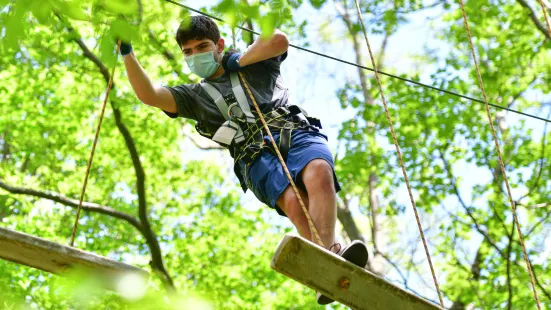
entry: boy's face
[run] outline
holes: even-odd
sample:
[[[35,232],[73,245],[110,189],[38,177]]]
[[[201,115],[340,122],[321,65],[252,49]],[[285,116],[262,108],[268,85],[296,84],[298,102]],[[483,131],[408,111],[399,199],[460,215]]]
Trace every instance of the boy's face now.
[[[186,41],[181,47],[181,49],[185,57],[188,57],[195,54],[203,53],[213,51],[214,53],[214,59],[218,61],[221,57],[220,56],[224,49],[224,41],[221,37],[216,43],[209,39],[191,40]]]

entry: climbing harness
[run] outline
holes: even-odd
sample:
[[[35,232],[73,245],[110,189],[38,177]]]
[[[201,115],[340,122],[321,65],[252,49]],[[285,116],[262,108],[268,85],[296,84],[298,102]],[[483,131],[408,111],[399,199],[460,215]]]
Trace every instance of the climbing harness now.
[[[237,164],[239,160],[243,160],[248,167],[265,146],[275,155],[275,151],[272,146],[263,142],[266,134],[257,112],[252,112],[238,75],[236,72],[231,72],[230,77],[232,93],[224,97],[217,88],[204,79],[200,84],[212,99],[226,120],[214,134],[207,131],[205,127],[198,123],[195,128],[202,135],[230,149],[230,153],[234,159],[234,170],[239,179],[244,190],[246,185]],[[286,161],[291,143],[291,135],[293,130],[299,129],[318,132],[322,127],[320,119],[309,117],[305,110],[295,105],[290,105],[277,108],[264,114],[269,130],[280,132],[280,139],[279,148],[285,162]]]
[[[227,131],[223,128],[234,120],[240,125],[235,131],[232,142],[225,145],[229,148],[233,146],[234,171],[239,180],[243,191],[247,189],[246,177],[242,175],[238,162],[241,159],[248,167],[265,146],[278,158],[303,211],[315,241],[320,247],[325,247],[315,226],[308,212],[296,185],[292,178],[285,162],[287,158],[291,142],[291,134],[294,129],[301,129],[318,132],[322,127],[319,119],[307,116],[307,112],[295,105],[279,107],[263,115],[242,73],[231,72],[229,77],[232,84],[232,94],[227,96],[229,104],[224,97],[214,86],[203,80],[201,84],[203,88],[215,102],[227,122],[220,127],[214,135],[204,131],[199,133],[212,138],[216,137],[220,130]],[[251,112],[249,103],[241,84],[241,79],[246,88],[252,104],[257,112]],[[280,130],[280,145],[276,144],[271,132]],[[264,143],[264,135],[269,135],[271,144]],[[206,128],[200,125],[195,128]],[[241,132],[244,140],[239,137]]]
[[[285,162],[285,161],[272,135],[268,124],[270,122],[266,120],[257,103],[242,73],[239,71],[239,75],[243,81],[251,100],[259,118],[259,120],[267,134],[276,156],[280,162],[283,169],[295,194],[300,206],[302,211],[305,216],[312,234],[313,236],[313,240],[321,247],[326,248],[321,238],[317,229],[314,224],[302,198]]]

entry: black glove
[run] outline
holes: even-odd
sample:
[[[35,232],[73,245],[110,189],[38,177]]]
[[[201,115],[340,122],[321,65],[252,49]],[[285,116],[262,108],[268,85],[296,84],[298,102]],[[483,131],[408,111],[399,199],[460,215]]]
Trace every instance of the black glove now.
[[[131,53],[132,51],[132,45],[130,43],[126,43],[121,41],[120,48],[120,54],[123,56],[125,56]]]
[[[227,52],[226,52],[222,59],[222,65],[225,71],[231,72],[235,72],[240,71],[243,67],[240,66],[238,62],[242,54],[236,51],[229,51]]]

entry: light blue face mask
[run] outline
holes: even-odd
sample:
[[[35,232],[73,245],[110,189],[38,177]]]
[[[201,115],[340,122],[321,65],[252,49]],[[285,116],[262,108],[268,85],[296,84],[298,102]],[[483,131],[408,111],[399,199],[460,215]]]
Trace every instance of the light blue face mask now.
[[[185,57],[185,60],[191,71],[197,75],[203,78],[207,78],[214,74],[221,65],[214,60],[214,51],[208,51],[210,52],[200,53]]]

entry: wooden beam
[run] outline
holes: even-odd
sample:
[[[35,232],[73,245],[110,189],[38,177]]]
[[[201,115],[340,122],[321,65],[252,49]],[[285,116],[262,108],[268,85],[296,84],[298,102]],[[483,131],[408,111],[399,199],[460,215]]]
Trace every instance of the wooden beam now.
[[[438,305],[408,292],[361,268],[349,262],[329,251],[301,237],[288,233],[280,243],[272,260],[271,265],[273,269],[337,301],[354,309],[387,310],[391,309],[410,310],[430,310],[441,309]]]
[[[146,278],[149,277],[149,273],[143,269],[120,262],[112,260],[87,252],[71,247],[63,245],[40,238],[8,229],[0,227],[0,258],[55,274],[62,274],[73,269],[78,269],[86,271],[91,271],[105,279],[113,279],[128,273],[134,273]]]

